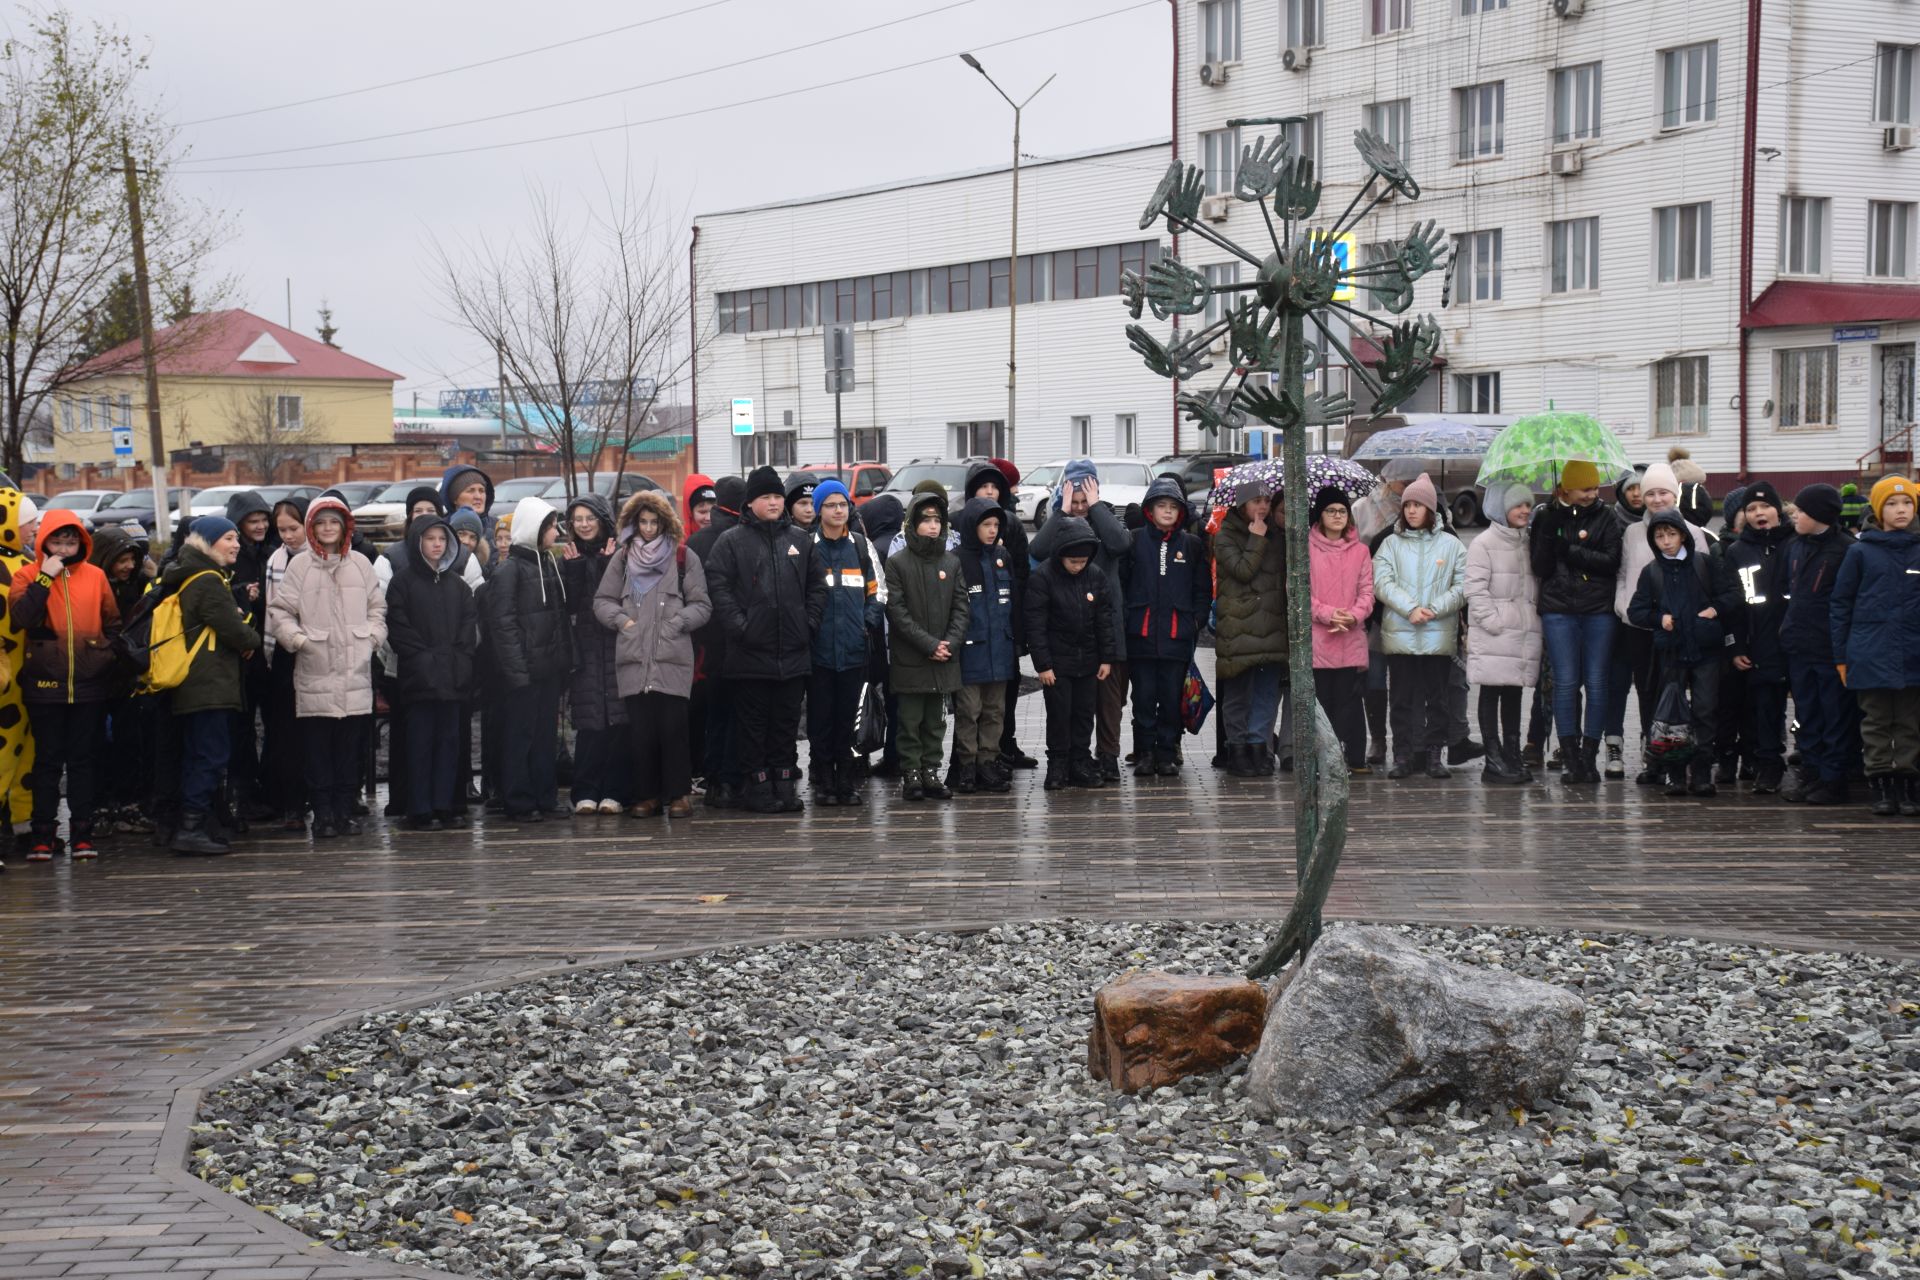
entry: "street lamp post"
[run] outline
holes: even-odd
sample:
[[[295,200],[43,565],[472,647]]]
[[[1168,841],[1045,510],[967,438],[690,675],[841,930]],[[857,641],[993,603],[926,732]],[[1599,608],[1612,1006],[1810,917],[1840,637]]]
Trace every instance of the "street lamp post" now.
[[[1056,77],[1051,75],[1023,101],[1016,102],[996,83],[972,53],[964,53],[959,56],[970,67],[980,74],[1012,108],[1014,113],[1010,249],[1009,266],[1009,337],[1006,430],[1006,457],[1015,460],[1016,420],[1018,253],[1018,219],[1020,160],[1020,126],[1022,110]]]

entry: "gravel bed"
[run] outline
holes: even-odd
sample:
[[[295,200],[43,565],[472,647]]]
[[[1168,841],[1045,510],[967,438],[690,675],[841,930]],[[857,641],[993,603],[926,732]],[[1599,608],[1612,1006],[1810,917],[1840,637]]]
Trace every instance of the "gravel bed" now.
[[[1231,974],[1258,949],[1259,925],[1051,921],[966,936],[927,934],[740,950],[576,974],[365,1020],[228,1085],[206,1098],[189,1161],[201,1177],[340,1249],[484,1277],[951,1276],[1410,1277],[1419,1273],[1573,1277],[1920,1276],[1920,967],[1871,957],[1796,953],[1633,935],[1413,927],[1405,932],[1435,953],[1570,986],[1588,1001],[1586,1046],[1558,1102],[1538,1113],[1423,1112],[1331,1131],[1254,1119],[1242,1088],[1244,1067],[1131,1098],[1090,1081],[1084,1066],[1093,991],[1129,966]]]

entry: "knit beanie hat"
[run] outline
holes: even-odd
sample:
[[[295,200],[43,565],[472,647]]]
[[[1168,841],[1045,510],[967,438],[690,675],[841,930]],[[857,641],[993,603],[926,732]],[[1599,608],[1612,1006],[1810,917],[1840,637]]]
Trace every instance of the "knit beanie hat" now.
[[[478,513],[464,506],[456,509],[449,522],[454,533],[469,532],[480,538],[485,539],[485,525]]]
[[[1430,476],[1423,472],[1409,484],[1401,496],[1402,503],[1418,502],[1437,514],[1439,508],[1439,502],[1436,489]]]
[[[23,527],[29,525],[40,518],[41,513],[37,505],[31,497],[23,494],[19,501],[16,519],[17,525]]]
[[[1690,453],[1686,448],[1676,446],[1669,450],[1669,461],[1676,477],[1683,484],[1706,484],[1706,474],[1699,465],[1691,460]]]
[[[1784,508],[1782,500],[1773,484],[1765,480],[1758,480],[1747,486],[1741,494],[1741,509],[1757,501],[1765,502],[1774,507],[1777,513],[1784,515]]]
[[[1639,489],[1642,485],[1642,468],[1636,467],[1629,467],[1620,474],[1614,482],[1615,493],[1623,493],[1629,489]]]
[[[189,527],[189,533],[200,538],[209,544],[215,543],[227,534],[237,532],[237,526],[231,521],[220,515],[207,515],[194,520]]]
[[[827,479],[814,487],[811,495],[817,511],[829,498],[837,496],[847,500],[851,504],[850,495],[844,484],[836,479]]]
[[[1746,504],[1745,495],[1747,491],[1745,487],[1740,487],[1729,492],[1723,499],[1721,514],[1724,526],[1730,530],[1734,527],[1736,517],[1742,513]]]
[[[716,506],[720,509],[737,515],[746,503],[746,483],[738,477],[729,475],[721,477],[713,486],[713,495]]]
[[[1352,501],[1349,494],[1343,489],[1334,485],[1327,485],[1319,490],[1315,495],[1310,506],[1310,524],[1317,525],[1327,507],[1338,504],[1347,507],[1351,517]]]
[[[1507,522],[1507,513],[1515,506],[1525,505],[1531,508],[1535,503],[1535,496],[1530,486],[1516,482],[1495,486],[1487,491],[1483,505],[1489,521],[1505,526]]]
[[[1589,461],[1576,459],[1566,462],[1562,468],[1559,485],[1563,490],[1572,491],[1590,488],[1597,488],[1599,484],[1599,473],[1596,465]]]
[[[1674,495],[1676,500],[1681,491],[1681,484],[1672,465],[1662,462],[1650,465],[1640,478],[1639,482],[1643,496],[1650,491],[1661,490]]]
[[[1713,516],[1712,500],[1703,483],[1682,481],[1678,505],[1679,510],[1688,523],[1704,528]]]
[[[1876,523],[1882,522],[1882,507],[1889,498],[1903,494],[1920,502],[1920,487],[1913,481],[1903,476],[1889,475],[1875,483],[1869,493],[1868,501]]]
[[[1831,525],[1838,521],[1842,512],[1842,497],[1840,491],[1828,484],[1816,483],[1804,487],[1795,497],[1794,504],[1799,510],[1817,523]]]
[[[785,490],[778,472],[772,466],[762,466],[754,469],[748,476],[746,486],[745,503],[751,503],[761,497],[770,495],[785,498]]]

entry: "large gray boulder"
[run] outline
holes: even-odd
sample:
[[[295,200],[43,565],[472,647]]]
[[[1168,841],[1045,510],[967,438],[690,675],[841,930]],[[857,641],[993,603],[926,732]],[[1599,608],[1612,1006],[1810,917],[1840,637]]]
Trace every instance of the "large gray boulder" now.
[[[1325,1123],[1370,1121],[1390,1111],[1444,1105],[1454,1100],[1490,1110],[1530,1105],[1552,1095],[1573,1064],[1584,1034],[1584,1001],[1567,990],[1498,970],[1480,969],[1428,957],[1397,932],[1382,928],[1344,927],[1329,931],[1315,944],[1306,961],[1269,1008],[1262,1039],[1249,1067],[1246,1089],[1256,1111],[1267,1116],[1297,1116]]]

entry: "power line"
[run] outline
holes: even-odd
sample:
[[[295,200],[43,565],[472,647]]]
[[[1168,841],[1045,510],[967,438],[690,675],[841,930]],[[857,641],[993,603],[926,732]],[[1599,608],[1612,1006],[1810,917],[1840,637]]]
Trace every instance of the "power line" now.
[[[180,174],[238,174],[297,171],[396,163],[478,153],[568,140],[614,132],[623,132],[649,125],[675,121],[793,97],[942,63],[958,56],[961,49],[927,58],[798,88],[645,119],[542,136],[428,152],[363,159],[217,169],[176,169]],[[974,51],[999,48],[1147,8],[1159,8],[1163,0],[1140,0],[1120,8],[995,41],[969,44],[968,49]]]
[[[936,7],[839,34],[745,58],[583,96],[463,120],[336,141],[185,160],[183,164],[216,163],[300,153],[387,140],[514,118],[591,102],[742,67],[845,40],[973,4],[979,0],[952,0]]]
[[[184,122],[180,127],[189,127],[310,105],[414,83],[502,63],[641,28],[727,4],[734,0],[708,0],[682,10],[541,46],[461,65],[367,86],[271,105],[231,112]]]

